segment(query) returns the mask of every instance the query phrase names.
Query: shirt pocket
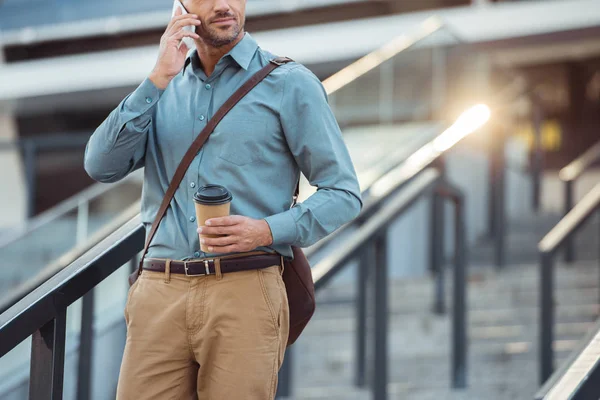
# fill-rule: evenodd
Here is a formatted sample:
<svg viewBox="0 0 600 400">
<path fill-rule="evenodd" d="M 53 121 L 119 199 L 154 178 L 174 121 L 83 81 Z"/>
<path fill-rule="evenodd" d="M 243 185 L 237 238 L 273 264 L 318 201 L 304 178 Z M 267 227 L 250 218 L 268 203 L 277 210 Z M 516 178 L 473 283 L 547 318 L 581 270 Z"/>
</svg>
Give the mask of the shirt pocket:
<svg viewBox="0 0 600 400">
<path fill-rule="evenodd" d="M 266 130 L 266 122 L 256 119 L 224 119 L 219 125 L 219 130 L 218 134 L 220 145 L 219 157 L 222 159 L 238 166 L 242 166 L 266 159 L 265 145 L 265 141 L 268 136 Z"/>
</svg>

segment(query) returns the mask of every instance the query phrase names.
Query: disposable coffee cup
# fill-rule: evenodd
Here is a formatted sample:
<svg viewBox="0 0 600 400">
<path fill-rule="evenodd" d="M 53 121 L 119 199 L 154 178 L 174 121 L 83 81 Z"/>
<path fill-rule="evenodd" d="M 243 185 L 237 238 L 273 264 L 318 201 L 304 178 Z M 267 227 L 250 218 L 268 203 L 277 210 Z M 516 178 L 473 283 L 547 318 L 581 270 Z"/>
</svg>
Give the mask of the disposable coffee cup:
<svg viewBox="0 0 600 400">
<path fill-rule="evenodd" d="M 205 225 L 206 220 L 213 218 L 226 216 L 230 215 L 230 206 L 232 198 L 232 194 L 224 187 L 220 185 L 210 184 L 205 186 L 200 187 L 194 195 L 197 225 L 201 227 Z M 200 234 L 200 238 L 214 238 L 222 235 L 210 235 Z M 204 252 L 208 252 L 207 246 L 201 243 L 201 250 Z"/>
</svg>

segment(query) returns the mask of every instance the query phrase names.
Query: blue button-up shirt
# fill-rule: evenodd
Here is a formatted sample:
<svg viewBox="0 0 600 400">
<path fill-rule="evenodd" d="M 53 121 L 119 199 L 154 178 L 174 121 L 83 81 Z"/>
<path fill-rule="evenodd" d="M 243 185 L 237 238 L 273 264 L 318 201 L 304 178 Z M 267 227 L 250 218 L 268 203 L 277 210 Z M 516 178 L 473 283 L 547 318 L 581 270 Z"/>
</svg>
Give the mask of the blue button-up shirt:
<svg viewBox="0 0 600 400">
<path fill-rule="evenodd" d="M 193 196 L 198 187 L 209 183 L 224 185 L 233 195 L 230 213 L 267 221 L 273 237 L 272 246 L 260 250 L 274 251 L 288 257 L 292 257 L 291 246 L 309 246 L 357 216 L 362 206 L 356 174 L 336 120 L 328 104 L 326 92 L 318 78 L 301 64 L 293 62 L 277 68 L 235 106 L 218 125 L 190 166 L 163 219 L 149 248 L 148 257 L 158 258 L 185 259 L 214 256 L 200 251 Z M 207 77 L 202 68 L 196 51 L 191 52 L 182 70 L 163 92 L 147 79 L 132 93 L 128 95 L 97 129 L 88 142 L 85 154 L 85 169 L 93 179 L 103 182 L 116 182 L 138 168 L 145 167 L 141 214 L 147 235 L 175 171 L 188 148 L 216 111 L 244 82 L 276 56 L 260 48 L 247 32 L 243 39 L 228 53 L 220 59 L 211 75 Z M 293 194 L 300 170 L 317 190 L 309 198 L 290 209 Z"/>
</svg>

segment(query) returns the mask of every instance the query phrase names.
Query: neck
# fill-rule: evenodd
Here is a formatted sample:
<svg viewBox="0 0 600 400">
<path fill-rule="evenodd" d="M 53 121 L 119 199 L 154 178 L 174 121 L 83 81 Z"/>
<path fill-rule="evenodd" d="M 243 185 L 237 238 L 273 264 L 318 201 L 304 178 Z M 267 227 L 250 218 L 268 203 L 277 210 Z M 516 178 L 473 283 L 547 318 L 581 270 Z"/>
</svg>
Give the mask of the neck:
<svg viewBox="0 0 600 400">
<path fill-rule="evenodd" d="M 241 31 L 238 37 L 232 43 L 217 48 L 210 45 L 205 41 L 203 40 L 196 41 L 196 47 L 199 59 L 200 59 L 202 67 L 207 77 L 211 75 L 214 70 L 216 65 L 220 59 L 232 49 L 238 43 L 244 38 L 244 31 Z"/>
</svg>

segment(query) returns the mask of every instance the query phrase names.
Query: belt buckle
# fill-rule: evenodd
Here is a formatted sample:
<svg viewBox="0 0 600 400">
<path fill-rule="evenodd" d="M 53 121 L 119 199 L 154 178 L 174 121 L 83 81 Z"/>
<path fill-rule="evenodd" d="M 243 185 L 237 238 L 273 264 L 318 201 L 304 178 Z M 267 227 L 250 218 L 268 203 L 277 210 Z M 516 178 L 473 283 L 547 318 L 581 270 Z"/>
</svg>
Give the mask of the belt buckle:
<svg viewBox="0 0 600 400">
<path fill-rule="evenodd" d="M 214 262 L 214 259 L 206 259 L 204 260 L 203 260 L 205 268 L 205 273 L 194 274 L 190 274 L 188 271 L 188 260 L 184 261 L 184 265 L 185 275 L 191 277 L 196 276 L 211 275 L 209 267 L 209 262 L 212 261 Z"/>
</svg>

